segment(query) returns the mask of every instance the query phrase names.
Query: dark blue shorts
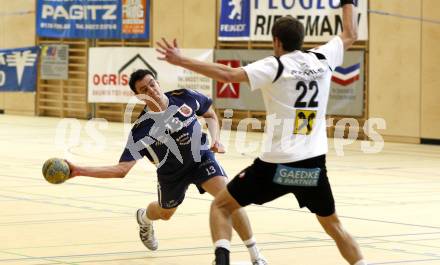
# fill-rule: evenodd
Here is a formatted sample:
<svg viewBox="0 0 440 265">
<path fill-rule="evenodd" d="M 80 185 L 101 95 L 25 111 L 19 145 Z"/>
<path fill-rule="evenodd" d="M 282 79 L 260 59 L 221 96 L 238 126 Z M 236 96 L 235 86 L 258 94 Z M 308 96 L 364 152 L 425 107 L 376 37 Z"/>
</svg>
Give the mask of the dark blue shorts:
<svg viewBox="0 0 440 265">
<path fill-rule="evenodd" d="M 158 192 L 158 201 L 161 207 L 165 209 L 169 209 L 174 208 L 181 204 L 185 198 L 185 194 L 190 184 L 195 184 L 202 195 L 205 192 L 201 186 L 205 182 L 210 179 L 217 176 L 226 176 L 225 172 L 215 158 L 214 153 L 207 151 L 202 156 L 200 162 L 195 162 L 193 167 L 190 168 L 186 173 L 181 176 L 177 176 L 170 181 L 169 178 L 158 176 L 158 184 L 157 188 Z"/>
</svg>

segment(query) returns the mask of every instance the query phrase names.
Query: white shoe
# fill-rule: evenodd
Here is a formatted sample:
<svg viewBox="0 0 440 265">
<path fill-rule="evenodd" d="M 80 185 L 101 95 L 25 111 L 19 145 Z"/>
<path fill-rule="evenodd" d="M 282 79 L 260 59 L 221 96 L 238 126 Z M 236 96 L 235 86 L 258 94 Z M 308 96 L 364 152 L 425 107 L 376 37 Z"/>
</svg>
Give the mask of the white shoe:
<svg viewBox="0 0 440 265">
<path fill-rule="evenodd" d="M 138 209 L 136 214 L 136 218 L 140 228 L 139 234 L 140 238 L 143 243 L 148 249 L 153 250 L 153 251 L 158 249 L 158 242 L 156 238 L 155 238 L 153 225 L 152 223 L 148 224 L 145 224 L 142 219 L 142 216 L 145 210 L 146 209 Z M 258 264 L 260 263 L 255 263 Z"/>
<path fill-rule="evenodd" d="M 252 262 L 252 265 L 268 265 L 268 263 L 266 259 L 264 257 L 260 256 L 260 257 L 256 259 L 256 260 Z"/>
</svg>

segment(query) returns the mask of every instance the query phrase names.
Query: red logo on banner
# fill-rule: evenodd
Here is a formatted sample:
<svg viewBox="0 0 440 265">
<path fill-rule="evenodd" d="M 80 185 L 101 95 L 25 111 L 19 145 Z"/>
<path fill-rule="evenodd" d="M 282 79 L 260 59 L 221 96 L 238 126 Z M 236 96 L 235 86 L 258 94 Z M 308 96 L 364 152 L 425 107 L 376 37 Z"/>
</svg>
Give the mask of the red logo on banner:
<svg viewBox="0 0 440 265">
<path fill-rule="evenodd" d="M 217 98 L 239 98 L 240 83 L 227 83 L 217 82 L 216 89 L 217 93 Z M 234 68 L 240 67 L 240 61 L 238 60 L 217 60 L 217 63 L 223 64 Z"/>
</svg>

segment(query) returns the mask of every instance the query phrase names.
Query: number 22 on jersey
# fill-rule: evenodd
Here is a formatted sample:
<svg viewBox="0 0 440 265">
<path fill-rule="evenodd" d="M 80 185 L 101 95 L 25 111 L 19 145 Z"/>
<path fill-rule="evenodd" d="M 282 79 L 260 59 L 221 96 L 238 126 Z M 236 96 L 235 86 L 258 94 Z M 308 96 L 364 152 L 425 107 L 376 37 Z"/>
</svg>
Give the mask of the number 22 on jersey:
<svg viewBox="0 0 440 265">
<path fill-rule="evenodd" d="M 299 81 L 296 86 L 296 90 L 300 91 L 300 94 L 297 99 L 294 106 L 296 108 L 294 130 L 294 134 L 309 135 L 312 131 L 314 122 L 316 118 L 317 114 L 317 110 L 312 110 L 298 109 L 301 108 L 318 108 L 318 101 L 316 101 L 319 91 L 318 84 L 316 81 L 312 81 L 308 84 L 302 81 Z M 309 101 L 303 101 L 307 94 L 313 93 Z"/>
</svg>

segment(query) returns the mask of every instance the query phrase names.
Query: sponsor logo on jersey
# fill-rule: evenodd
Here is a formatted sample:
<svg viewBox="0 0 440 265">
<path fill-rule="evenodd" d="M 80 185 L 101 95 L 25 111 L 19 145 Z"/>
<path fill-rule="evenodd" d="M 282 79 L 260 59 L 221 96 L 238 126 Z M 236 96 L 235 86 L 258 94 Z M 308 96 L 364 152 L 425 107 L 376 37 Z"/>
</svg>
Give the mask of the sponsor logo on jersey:
<svg viewBox="0 0 440 265">
<path fill-rule="evenodd" d="M 183 145 L 187 145 L 191 143 L 191 138 L 188 132 L 186 132 L 184 133 L 179 136 L 175 138 L 177 143 L 181 146 Z"/>
<path fill-rule="evenodd" d="M 190 117 L 191 116 L 193 112 L 192 108 L 185 104 L 183 104 L 179 109 L 178 111 L 184 116 L 186 117 Z"/>
<path fill-rule="evenodd" d="M 308 135 L 312 132 L 315 121 L 317 115 L 317 111 L 315 110 L 309 110 L 297 109 L 296 112 L 296 117 L 295 121 L 294 134 Z"/>
</svg>

